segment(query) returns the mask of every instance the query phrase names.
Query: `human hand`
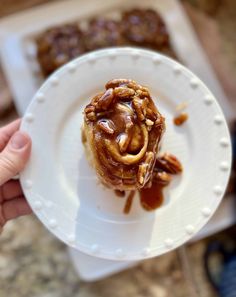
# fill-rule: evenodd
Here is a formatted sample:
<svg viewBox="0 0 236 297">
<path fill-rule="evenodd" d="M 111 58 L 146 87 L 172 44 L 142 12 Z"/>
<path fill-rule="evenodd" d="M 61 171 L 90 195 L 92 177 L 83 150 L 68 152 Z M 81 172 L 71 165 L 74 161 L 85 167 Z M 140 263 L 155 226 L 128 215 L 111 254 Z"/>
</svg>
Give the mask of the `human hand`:
<svg viewBox="0 0 236 297">
<path fill-rule="evenodd" d="M 11 179 L 16 175 L 23 169 L 30 155 L 31 147 L 31 140 L 28 135 L 22 132 L 18 131 L 20 124 L 20 120 L 17 120 L 4 127 L 0 128 L 0 230 L 4 226 L 7 221 L 14 218 L 31 213 L 31 210 L 27 202 L 24 197 L 19 181 Z"/>
</svg>

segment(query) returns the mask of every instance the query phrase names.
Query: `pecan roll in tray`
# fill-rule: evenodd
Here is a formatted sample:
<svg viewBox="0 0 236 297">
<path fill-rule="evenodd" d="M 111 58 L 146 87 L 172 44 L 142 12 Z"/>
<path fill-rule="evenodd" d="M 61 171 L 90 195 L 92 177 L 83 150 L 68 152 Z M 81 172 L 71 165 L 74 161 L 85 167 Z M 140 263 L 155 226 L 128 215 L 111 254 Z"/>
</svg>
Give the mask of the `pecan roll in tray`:
<svg viewBox="0 0 236 297">
<path fill-rule="evenodd" d="M 85 148 L 93 166 L 96 170 L 98 176 L 102 183 L 110 188 L 118 190 L 133 190 L 143 188 L 151 179 L 158 149 L 160 141 L 165 130 L 165 120 L 156 107 L 147 88 L 136 83 L 135 81 L 127 79 L 113 79 L 106 84 L 106 90 L 96 95 L 86 107 L 84 111 L 84 121 L 83 132 Z"/>
</svg>

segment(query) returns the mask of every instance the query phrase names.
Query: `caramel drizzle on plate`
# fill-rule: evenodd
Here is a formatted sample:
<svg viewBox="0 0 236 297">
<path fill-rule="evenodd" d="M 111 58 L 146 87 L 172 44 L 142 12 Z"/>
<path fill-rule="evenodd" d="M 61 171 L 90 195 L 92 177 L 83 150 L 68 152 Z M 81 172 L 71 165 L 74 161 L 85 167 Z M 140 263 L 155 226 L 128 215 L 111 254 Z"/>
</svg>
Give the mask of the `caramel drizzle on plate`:
<svg viewBox="0 0 236 297">
<path fill-rule="evenodd" d="M 143 188 L 139 190 L 140 205 L 146 210 L 150 211 L 154 210 L 162 205 L 164 201 L 165 196 L 164 198 L 163 189 L 169 185 L 172 179 L 172 175 L 180 174 L 184 170 L 179 160 L 173 155 L 168 153 L 164 153 L 158 157 L 155 163 L 154 170 L 152 176 L 152 178 L 148 184 Z M 136 191 L 131 191 L 126 199 L 125 205 L 123 210 L 124 214 L 128 214 L 131 210 L 132 205 L 134 196 Z M 119 192 L 115 191 L 116 195 L 121 197 Z M 122 197 L 126 196 L 124 190 L 122 193 Z"/>
</svg>

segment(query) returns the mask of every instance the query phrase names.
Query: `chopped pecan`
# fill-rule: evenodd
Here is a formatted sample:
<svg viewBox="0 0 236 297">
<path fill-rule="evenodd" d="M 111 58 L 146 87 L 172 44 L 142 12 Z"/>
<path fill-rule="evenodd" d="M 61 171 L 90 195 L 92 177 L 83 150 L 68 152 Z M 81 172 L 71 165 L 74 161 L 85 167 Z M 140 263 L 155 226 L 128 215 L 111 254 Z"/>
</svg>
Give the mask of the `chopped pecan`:
<svg viewBox="0 0 236 297">
<path fill-rule="evenodd" d="M 141 90 L 148 93 L 149 95 L 150 96 L 148 88 L 144 86 L 138 85 L 140 90 Z"/>
<path fill-rule="evenodd" d="M 181 113 L 173 119 L 173 121 L 176 126 L 180 126 L 181 125 L 188 120 L 188 114 L 184 112 Z"/>
<path fill-rule="evenodd" d="M 142 186 L 146 183 L 147 179 L 146 181 L 150 168 L 151 169 L 153 163 L 154 157 L 154 153 L 152 152 L 146 152 L 143 163 L 140 165 L 139 166 L 137 177 L 137 179 L 140 185 Z"/>
<path fill-rule="evenodd" d="M 170 182 L 172 178 L 171 177 L 169 174 L 163 171 L 160 172 L 156 171 L 158 172 L 154 172 L 152 178 L 153 178 L 153 182 L 156 183 L 157 183 L 163 186 L 167 186 Z"/>
<path fill-rule="evenodd" d="M 136 91 L 140 89 L 140 86 L 135 82 L 131 80 L 131 81 L 128 82 L 126 86 L 130 88 L 131 88 Z"/>
<path fill-rule="evenodd" d="M 87 105 L 85 109 L 85 115 L 87 119 L 91 121 L 95 121 L 96 119 L 95 108 L 94 106 L 90 104 L 91 105 Z"/>
<path fill-rule="evenodd" d="M 143 91 L 145 90 L 138 89 L 137 91 L 136 89 L 136 94 L 141 98 L 150 97 L 150 95 L 148 91 Z"/>
<path fill-rule="evenodd" d="M 113 79 L 109 81 L 108 81 L 105 86 L 106 88 L 106 89 L 119 87 L 120 86 L 124 86 L 130 84 L 128 83 L 135 84 L 136 86 L 136 82 L 130 79 Z"/>
<path fill-rule="evenodd" d="M 157 170 L 160 169 L 168 173 L 172 174 L 176 174 L 182 172 L 183 169 L 181 164 L 179 160 L 174 156 L 170 154 L 166 153 L 156 159 L 155 167 Z"/>
<path fill-rule="evenodd" d="M 96 111 L 95 110 L 95 109 L 94 105 L 92 105 L 90 104 L 86 106 L 85 111 L 84 109 L 85 114 L 92 112 Z"/>
<path fill-rule="evenodd" d="M 137 114 L 137 116 L 140 121 L 144 121 L 145 119 L 146 113 L 146 109 L 144 108 L 144 104 L 143 100 L 137 97 L 134 97 L 133 102 L 132 100 L 133 106 Z"/>
<path fill-rule="evenodd" d="M 99 98 L 96 105 L 96 109 L 103 110 L 107 110 L 113 101 L 114 97 L 113 89 L 112 88 L 108 88 L 110 89 L 107 89 L 101 97 L 99 97 Z"/>
<path fill-rule="evenodd" d="M 147 118 L 155 122 L 157 118 L 157 113 L 150 108 L 146 108 L 146 114 Z"/>
<path fill-rule="evenodd" d="M 140 165 L 139 166 L 137 177 L 139 183 L 142 187 L 144 185 L 146 173 L 147 173 L 148 165 L 149 164 L 144 163 Z"/>
<path fill-rule="evenodd" d="M 154 122 L 149 119 L 148 120 L 147 118 L 145 122 L 147 126 L 153 126 L 154 124 Z"/>
<path fill-rule="evenodd" d="M 92 121 L 96 121 L 96 116 L 95 112 L 89 112 L 91 113 L 87 113 L 86 116 L 88 120 Z"/>
<path fill-rule="evenodd" d="M 101 119 L 103 120 L 99 120 L 97 125 L 98 125 L 99 128 L 106 133 L 111 135 L 114 134 L 115 131 L 114 124 L 111 120 L 105 119 Z"/>
<path fill-rule="evenodd" d="M 119 97 L 119 99 L 125 98 L 129 98 L 132 97 L 135 93 L 135 91 L 133 89 L 125 87 L 118 87 L 114 88 L 114 94 Z"/>
<path fill-rule="evenodd" d="M 91 102 L 92 105 L 96 106 L 96 105 L 100 98 L 104 93 L 105 92 L 101 92 L 99 93 L 93 97 L 92 101 Z"/>
</svg>

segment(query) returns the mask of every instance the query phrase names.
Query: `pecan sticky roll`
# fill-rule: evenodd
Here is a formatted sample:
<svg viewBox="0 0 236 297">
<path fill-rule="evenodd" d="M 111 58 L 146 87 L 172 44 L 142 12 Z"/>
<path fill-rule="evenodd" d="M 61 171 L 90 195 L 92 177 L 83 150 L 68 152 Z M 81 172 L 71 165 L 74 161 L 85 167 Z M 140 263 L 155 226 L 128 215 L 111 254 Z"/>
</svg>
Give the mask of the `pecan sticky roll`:
<svg viewBox="0 0 236 297">
<path fill-rule="evenodd" d="M 169 47 L 169 35 L 166 27 L 164 22 L 162 18 L 155 10 L 149 9 L 133 9 L 123 13 L 122 17 L 122 21 L 123 31 L 126 38 L 131 42 L 137 45 L 145 47 L 151 47 L 158 50 L 162 50 L 164 48 Z"/>
<path fill-rule="evenodd" d="M 143 188 L 150 179 L 152 175 L 154 165 L 156 160 L 156 156 L 161 138 L 165 129 L 165 119 L 158 111 L 153 101 L 147 88 L 137 84 L 135 81 L 127 79 L 113 79 L 107 83 L 105 92 L 100 93 L 94 97 L 84 110 L 84 122 L 83 133 L 86 139 L 85 144 L 86 149 L 92 159 L 92 163 L 102 183 L 111 188 L 119 190 L 130 190 Z"/>
<path fill-rule="evenodd" d="M 37 58 L 44 76 L 46 77 L 49 75 L 61 66 L 73 59 L 77 57 L 85 52 L 85 47 L 83 39 L 83 34 L 77 24 L 70 24 L 62 26 L 54 27 L 46 31 L 37 38 Z"/>
<path fill-rule="evenodd" d="M 85 36 L 85 43 L 86 47 L 89 51 L 107 47 L 118 46 L 124 45 L 125 44 L 125 40 L 122 35 L 121 26 L 119 22 L 117 21 L 106 19 L 99 17 L 101 18 L 96 18 L 91 20 L 87 29 L 84 34 Z"/>
</svg>

